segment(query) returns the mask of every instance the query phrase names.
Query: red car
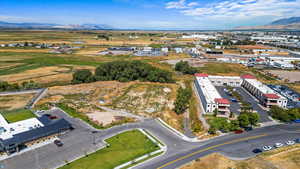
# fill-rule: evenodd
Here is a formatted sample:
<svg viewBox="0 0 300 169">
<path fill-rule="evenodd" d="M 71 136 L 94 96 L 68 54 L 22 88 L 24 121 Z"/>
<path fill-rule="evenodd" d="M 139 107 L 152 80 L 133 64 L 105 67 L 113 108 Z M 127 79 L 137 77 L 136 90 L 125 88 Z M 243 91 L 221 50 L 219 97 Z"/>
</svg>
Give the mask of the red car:
<svg viewBox="0 0 300 169">
<path fill-rule="evenodd" d="M 236 134 L 240 134 L 244 132 L 243 130 L 237 130 L 233 132 Z"/>
</svg>

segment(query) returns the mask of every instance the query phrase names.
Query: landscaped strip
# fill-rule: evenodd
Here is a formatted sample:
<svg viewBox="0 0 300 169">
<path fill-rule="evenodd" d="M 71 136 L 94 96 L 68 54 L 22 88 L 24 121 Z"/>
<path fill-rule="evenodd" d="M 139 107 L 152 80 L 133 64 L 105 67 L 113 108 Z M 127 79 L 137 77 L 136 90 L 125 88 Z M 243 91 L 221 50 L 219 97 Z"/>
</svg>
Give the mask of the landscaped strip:
<svg viewBox="0 0 300 169">
<path fill-rule="evenodd" d="M 137 130 L 132 130 L 117 135 L 110 138 L 105 141 L 110 145 L 106 148 L 99 150 L 94 153 L 68 164 L 59 169 L 111 169 L 115 167 L 137 158 L 151 153 L 160 149 L 157 145 L 150 140 L 146 135 Z"/>
<path fill-rule="evenodd" d="M 2 116 L 6 119 L 8 123 L 11 123 L 20 121 L 25 120 L 27 119 L 36 117 L 32 112 L 31 110 L 25 109 L 19 109 L 17 110 L 8 111 L 4 112 L 1 112 Z"/>
</svg>

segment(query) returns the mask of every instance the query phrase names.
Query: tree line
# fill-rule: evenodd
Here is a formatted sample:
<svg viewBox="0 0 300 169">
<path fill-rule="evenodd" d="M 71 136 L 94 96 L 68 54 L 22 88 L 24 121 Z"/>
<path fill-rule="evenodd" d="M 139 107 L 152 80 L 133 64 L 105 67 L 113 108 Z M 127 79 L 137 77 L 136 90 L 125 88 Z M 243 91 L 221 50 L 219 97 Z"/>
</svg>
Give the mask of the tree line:
<svg viewBox="0 0 300 169">
<path fill-rule="evenodd" d="M 139 61 L 112 61 L 114 62 L 109 62 L 101 64 L 96 68 L 95 75 L 89 70 L 83 69 L 85 70 L 79 70 L 74 73 L 72 83 L 76 84 L 81 83 L 87 83 L 97 81 L 109 81 L 116 80 L 122 82 L 126 82 L 138 80 L 141 81 L 145 81 L 165 83 L 173 83 L 172 74 L 170 72 L 154 67 L 150 64 Z"/>
<path fill-rule="evenodd" d="M 23 90 L 36 89 L 42 87 L 39 84 L 33 81 L 25 81 L 20 84 L 16 83 L 11 84 L 5 81 L 0 81 L 0 92 L 11 91 Z"/>
</svg>

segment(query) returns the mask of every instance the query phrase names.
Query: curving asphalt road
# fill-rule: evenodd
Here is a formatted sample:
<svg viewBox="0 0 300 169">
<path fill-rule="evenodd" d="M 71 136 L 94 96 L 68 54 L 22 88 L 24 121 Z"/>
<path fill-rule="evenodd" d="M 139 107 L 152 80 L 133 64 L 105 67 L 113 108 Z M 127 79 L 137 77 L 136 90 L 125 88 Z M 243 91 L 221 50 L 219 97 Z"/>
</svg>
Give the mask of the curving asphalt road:
<svg viewBox="0 0 300 169">
<path fill-rule="evenodd" d="M 5 169 L 49 169 L 56 168 L 63 165 L 68 161 L 69 162 L 85 155 L 93 152 L 105 146 L 103 140 L 130 129 L 141 128 L 146 130 L 159 139 L 167 146 L 167 151 L 162 155 L 139 165 L 134 167 L 138 169 L 172 169 L 177 168 L 193 160 L 214 152 L 219 152 L 233 159 L 242 159 L 251 157 L 255 155 L 252 151 L 255 148 L 261 147 L 265 145 L 272 145 L 276 142 L 283 142 L 289 139 L 294 139 L 300 136 L 300 124 L 287 124 L 274 126 L 270 126 L 253 130 L 249 132 L 241 134 L 235 134 L 223 136 L 200 142 L 188 142 L 183 140 L 178 136 L 174 134 L 155 119 L 146 119 L 140 122 L 122 125 L 103 130 L 96 130 L 80 120 L 76 119 L 70 117 L 60 110 L 52 110 L 51 113 L 64 118 L 72 123 L 75 128 L 74 130 L 59 137 L 65 145 L 59 148 L 53 144 L 49 144 L 34 150 L 25 152 L 2 161 L 0 163 L 3 164 Z"/>
</svg>

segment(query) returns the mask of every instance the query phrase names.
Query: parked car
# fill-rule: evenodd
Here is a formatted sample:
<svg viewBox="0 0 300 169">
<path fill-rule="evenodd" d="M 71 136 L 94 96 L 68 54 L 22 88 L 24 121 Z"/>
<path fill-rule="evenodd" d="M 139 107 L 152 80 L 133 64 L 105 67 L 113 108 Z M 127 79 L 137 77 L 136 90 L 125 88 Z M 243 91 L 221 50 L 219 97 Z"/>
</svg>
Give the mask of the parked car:
<svg viewBox="0 0 300 169">
<path fill-rule="evenodd" d="M 240 134 L 244 132 L 243 130 L 235 130 L 234 133 L 236 134 Z"/>
<path fill-rule="evenodd" d="M 256 154 L 263 152 L 261 151 L 263 150 L 257 148 L 252 151 L 252 152 Z"/>
<path fill-rule="evenodd" d="M 281 143 L 275 143 L 275 147 L 278 148 L 282 147 L 284 145 Z"/>
<path fill-rule="evenodd" d="M 295 141 L 292 141 L 290 140 L 285 143 L 288 145 L 294 145 L 295 143 Z"/>
<path fill-rule="evenodd" d="M 300 119 L 296 119 L 298 120 L 294 120 L 295 123 L 300 123 Z"/>
<path fill-rule="evenodd" d="M 63 143 L 59 140 L 55 140 L 54 143 L 56 146 L 61 147 L 63 146 Z"/>
<path fill-rule="evenodd" d="M 262 148 L 264 151 L 268 151 L 272 149 L 272 147 L 270 146 L 263 146 Z"/>
<path fill-rule="evenodd" d="M 236 102 L 234 103 L 238 102 L 236 99 L 232 98 L 231 101 L 232 102 Z"/>
<path fill-rule="evenodd" d="M 298 138 L 296 139 L 295 140 L 296 143 L 300 143 L 300 138 Z"/>
<path fill-rule="evenodd" d="M 49 116 L 49 119 L 54 120 L 52 119 L 57 119 L 57 116 L 51 116 L 53 115 Z"/>
<path fill-rule="evenodd" d="M 253 127 L 244 127 L 245 131 L 249 131 L 253 130 Z"/>
</svg>

